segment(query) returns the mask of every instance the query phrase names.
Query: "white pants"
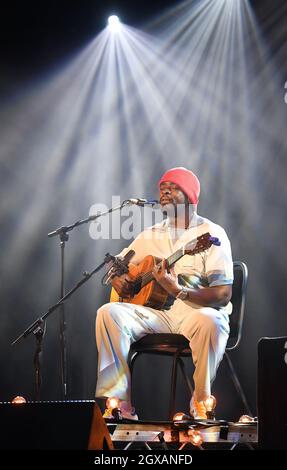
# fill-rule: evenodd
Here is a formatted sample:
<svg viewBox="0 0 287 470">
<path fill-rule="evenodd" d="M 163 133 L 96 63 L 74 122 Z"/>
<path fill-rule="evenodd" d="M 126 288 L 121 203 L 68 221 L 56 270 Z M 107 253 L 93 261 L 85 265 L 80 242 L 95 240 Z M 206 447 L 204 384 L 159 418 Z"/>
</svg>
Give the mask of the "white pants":
<svg viewBox="0 0 287 470">
<path fill-rule="evenodd" d="M 127 359 L 131 343 L 150 333 L 181 333 L 189 340 L 195 369 L 193 377 L 195 389 L 194 398 L 201 401 L 211 394 L 211 385 L 215 377 L 218 366 L 223 356 L 229 333 L 229 321 L 227 313 L 208 307 L 201 307 L 178 299 L 169 310 L 162 311 L 127 303 L 109 303 L 102 306 L 97 312 L 96 325 L 96 337 L 98 352 L 98 376 L 96 392 L 96 397 L 116 397 L 125 401 L 131 402 L 131 384 L 130 373 L 127 363 Z"/>
</svg>

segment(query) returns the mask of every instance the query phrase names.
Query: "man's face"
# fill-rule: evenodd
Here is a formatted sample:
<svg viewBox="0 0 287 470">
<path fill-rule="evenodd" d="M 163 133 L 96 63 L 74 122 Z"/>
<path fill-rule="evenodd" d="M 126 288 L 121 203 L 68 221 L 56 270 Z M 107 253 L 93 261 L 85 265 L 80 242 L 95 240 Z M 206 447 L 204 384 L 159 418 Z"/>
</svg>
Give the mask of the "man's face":
<svg viewBox="0 0 287 470">
<path fill-rule="evenodd" d="M 167 210 L 172 207 L 173 208 L 179 205 L 183 205 L 183 206 L 188 202 L 186 196 L 176 184 L 171 182 L 162 182 L 160 185 L 160 194 L 159 196 L 162 209 Z"/>
</svg>

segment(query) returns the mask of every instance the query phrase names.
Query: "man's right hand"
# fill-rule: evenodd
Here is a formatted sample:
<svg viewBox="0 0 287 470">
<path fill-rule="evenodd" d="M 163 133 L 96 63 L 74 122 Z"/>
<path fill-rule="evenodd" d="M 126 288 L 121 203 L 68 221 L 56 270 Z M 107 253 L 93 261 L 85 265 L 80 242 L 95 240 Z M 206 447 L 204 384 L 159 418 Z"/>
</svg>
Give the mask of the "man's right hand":
<svg viewBox="0 0 287 470">
<path fill-rule="evenodd" d="M 129 278 L 128 274 L 123 274 L 123 275 L 119 277 L 117 276 L 112 279 L 111 283 L 113 287 L 116 291 L 120 297 L 130 297 L 133 291 L 133 281 Z"/>
</svg>

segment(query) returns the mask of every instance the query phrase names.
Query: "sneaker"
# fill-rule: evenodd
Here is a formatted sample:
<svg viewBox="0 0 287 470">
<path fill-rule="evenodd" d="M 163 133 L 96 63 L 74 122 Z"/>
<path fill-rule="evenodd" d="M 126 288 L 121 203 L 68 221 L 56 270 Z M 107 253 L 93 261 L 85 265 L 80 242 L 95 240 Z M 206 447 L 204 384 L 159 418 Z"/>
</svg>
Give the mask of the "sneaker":
<svg viewBox="0 0 287 470">
<path fill-rule="evenodd" d="M 202 420 L 202 419 L 206 420 L 207 418 L 206 409 L 203 401 L 198 401 L 193 398 L 192 397 L 190 404 L 190 413 L 193 418 L 196 419 Z"/>
<path fill-rule="evenodd" d="M 120 405 L 122 419 L 137 420 L 138 420 L 138 416 L 135 411 L 135 408 L 129 403 L 124 401 L 122 402 L 121 403 L 121 407 Z"/>
<path fill-rule="evenodd" d="M 133 420 L 137 421 L 139 419 L 138 416 L 135 412 L 136 411 L 131 412 L 128 412 L 124 411 L 126 412 L 121 412 L 122 419 L 126 419 Z"/>
<path fill-rule="evenodd" d="M 135 408 L 130 405 L 130 404 L 126 402 L 122 402 L 120 408 L 118 420 L 119 419 L 138 420 L 138 416 L 135 411 Z M 105 411 L 102 416 L 106 419 L 114 419 L 116 418 L 116 414 L 112 412 L 114 410 L 110 409 L 105 409 Z"/>
</svg>

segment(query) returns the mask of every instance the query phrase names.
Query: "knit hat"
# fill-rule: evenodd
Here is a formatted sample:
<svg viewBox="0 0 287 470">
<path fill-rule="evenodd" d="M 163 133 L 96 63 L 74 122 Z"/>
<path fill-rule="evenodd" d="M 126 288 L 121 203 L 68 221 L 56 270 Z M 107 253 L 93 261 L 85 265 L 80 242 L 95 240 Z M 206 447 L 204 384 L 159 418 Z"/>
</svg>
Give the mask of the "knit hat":
<svg viewBox="0 0 287 470">
<path fill-rule="evenodd" d="M 190 203 L 194 204 L 198 204 L 198 200 L 200 192 L 200 183 L 196 175 L 191 171 L 183 167 L 177 167 L 171 169 L 164 173 L 159 182 L 159 187 L 162 182 L 170 182 L 174 183 L 185 193 L 188 198 Z"/>
</svg>

